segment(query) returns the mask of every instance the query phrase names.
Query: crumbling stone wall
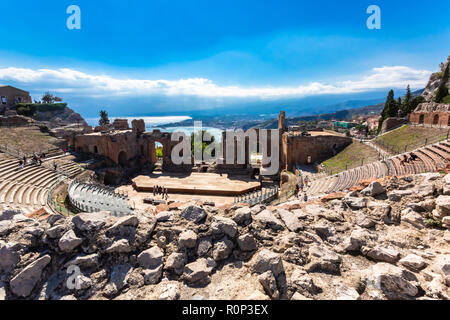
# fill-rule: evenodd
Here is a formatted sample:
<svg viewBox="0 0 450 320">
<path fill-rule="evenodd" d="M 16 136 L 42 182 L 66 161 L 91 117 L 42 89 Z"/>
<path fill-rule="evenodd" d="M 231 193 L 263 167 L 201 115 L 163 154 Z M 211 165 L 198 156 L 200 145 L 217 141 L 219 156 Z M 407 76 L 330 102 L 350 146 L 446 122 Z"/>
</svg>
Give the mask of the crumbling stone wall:
<svg viewBox="0 0 450 320">
<path fill-rule="evenodd" d="M 11 116 L 3 117 L 5 116 L 0 116 L 0 126 L 19 126 L 28 125 L 29 123 L 29 118 L 23 116 L 15 115 L 16 116 Z"/>
<path fill-rule="evenodd" d="M 406 122 L 407 121 L 403 118 L 391 117 L 384 120 L 381 129 L 381 133 L 383 133 L 387 132 L 392 129 L 400 125 L 401 124 Z"/>
<path fill-rule="evenodd" d="M 450 126 L 450 104 L 440 104 L 431 102 L 429 103 L 423 103 L 418 105 L 418 106 L 410 116 L 410 122 L 416 124 L 434 125 L 443 127 L 446 126 Z"/>
<path fill-rule="evenodd" d="M 295 164 L 303 165 L 304 164 L 311 164 L 315 162 L 321 162 L 333 156 L 352 142 L 352 138 L 341 136 L 328 135 L 318 136 L 296 136 L 286 133 L 282 138 L 283 150 L 282 148 L 283 157 L 282 162 L 284 166 L 283 169 L 291 171 L 294 169 Z"/>
</svg>

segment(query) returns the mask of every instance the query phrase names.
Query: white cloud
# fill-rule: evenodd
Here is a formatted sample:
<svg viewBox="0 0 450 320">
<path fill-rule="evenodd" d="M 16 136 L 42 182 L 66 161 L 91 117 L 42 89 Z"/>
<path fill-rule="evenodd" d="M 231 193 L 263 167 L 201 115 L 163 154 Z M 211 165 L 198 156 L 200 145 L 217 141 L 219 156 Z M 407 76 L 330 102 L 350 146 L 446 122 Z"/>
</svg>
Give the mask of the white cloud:
<svg viewBox="0 0 450 320">
<path fill-rule="evenodd" d="M 425 86 L 431 73 L 430 71 L 414 69 L 406 66 L 386 66 L 378 68 L 373 68 L 369 73 L 358 80 L 352 80 L 337 82 L 333 84 L 328 84 L 313 82 L 306 85 L 287 87 L 253 87 L 221 86 L 208 79 L 198 78 L 171 80 L 120 79 L 105 75 L 94 75 L 67 68 L 55 69 L 42 69 L 8 68 L 0 69 L 0 81 L 9 81 L 22 85 L 24 89 L 31 91 L 36 90 L 46 90 L 83 96 L 98 97 L 116 95 L 120 96 L 133 95 L 143 96 L 154 95 L 164 95 L 173 96 L 182 95 L 206 97 L 228 97 L 243 98 L 247 97 L 272 98 L 326 94 L 355 93 L 386 88 L 405 88 L 408 84 L 413 88 L 421 88 Z"/>
</svg>

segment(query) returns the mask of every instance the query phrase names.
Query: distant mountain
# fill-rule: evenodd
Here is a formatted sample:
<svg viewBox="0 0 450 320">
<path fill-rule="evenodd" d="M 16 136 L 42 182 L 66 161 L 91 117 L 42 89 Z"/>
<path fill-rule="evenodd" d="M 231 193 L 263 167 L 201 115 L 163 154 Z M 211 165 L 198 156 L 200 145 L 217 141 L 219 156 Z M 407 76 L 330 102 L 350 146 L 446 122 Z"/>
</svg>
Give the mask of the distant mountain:
<svg viewBox="0 0 450 320">
<path fill-rule="evenodd" d="M 310 121 L 329 120 L 334 119 L 343 121 L 347 121 L 351 120 L 356 117 L 360 116 L 369 115 L 376 115 L 380 114 L 383 109 L 384 105 L 384 99 L 377 99 L 383 101 L 378 103 L 370 105 L 365 105 L 364 107 L 345 109 L 329 113 L 296 117 L 286 118 L 286 125 L 294 125 L 301 121 Z M 277 128 L 278 124 L 278 119 L 273 119 L 266 121 L 259 124 L 256 127 L 267 129 L 273 129 Z M 358 101 L 347 101 L 337 104 L 326 107 L 325 108 L 331 109 L 330 110 L 345 106 L 357 105 L 365 102 L 360 100 Z M 419 96 L 423 93 L 424 89 L 420 89 L 411 93 L 413 97 Z"/>
</svg>

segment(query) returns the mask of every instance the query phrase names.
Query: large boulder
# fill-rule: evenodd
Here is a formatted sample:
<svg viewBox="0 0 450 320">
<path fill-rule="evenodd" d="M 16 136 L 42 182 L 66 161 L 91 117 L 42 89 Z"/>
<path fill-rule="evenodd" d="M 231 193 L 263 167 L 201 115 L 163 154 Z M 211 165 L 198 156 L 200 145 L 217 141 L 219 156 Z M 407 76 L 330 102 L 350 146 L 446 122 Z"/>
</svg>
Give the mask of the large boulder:
<svg viewBox="0 0 450 320">
<path fill-rule="evenodd" d="M 310 294 L 315 294 L 319 292 L 320 288 L 319 288 L 315 285 L 311 276 L 307 274 L 307 272 L 301 268 L 300 267 L 296 267 L 292 273 L 290 278 L 291 284 L 295 289 L 301 293 L 305 293 L 305 291 L 309 293 Z"/>
<path fill-rule="evenodd" d="M 10 288 L 13 294 L 17 296 L 25 298 L 29 296 L 36 285 L 40 280 L 44 269 L 51 261 L 51 257 L 48 255 L 46 255 L 36 260 L 27 266 L 10 281 Z"/>
<path fill-rule="evenodd" d="M 184 268 L 183 279 L 188 282 L 193 283 L 198 282 L 207 281 L 212 271 L 216 266 L 216 263 L 211 259 L 200 258 L 193 262 L 188 264 Z"/>
<path fill-rule="evenodd" d="M 444 276 L 450 276 L 450 256 L 446 255 L 439 255 L 434 261 L 432 265 L 432 270 L 435 272 Z"/>
<path fill-rule="evenodd" d="M 343 244 L 344 250 L 349 251 L 360 251 L 361 248 L 367 244 L 367 242 L 371 240 L 371 239 L 375 237 L 367 230 L 360 228 L 356 228 L 358 229 L 353 230 L 351 234 L 345 239 Z"/>
<path fill-rule="evenodd" d="M 450 215 L 450 196 L 444 195 L 440 195 L 436 200 L 436 209 L 437 209 L 439 213 L 441 218 L 445 217 Z"/>
<path fill-rule="evenodd" d="M 128 215 L 130 216 L 125 216 L 120 218 L 113 226 L 108 229 L 109 232 L 112 232 L 117 231 L 124 227 L 137 227 L 139 223 L 139 222 L 138 218 L 134 215 Z"/>
<path fill-rule="evenodd" d="M 245 234 L 240 236 L 237 238 L 237 243 L 239 247 L 240 250 L 245 251 L 253 251 L 257 249 L 257 245 L 256 241 L 253 236 L 252 236 L 249 234 Z"/>
<path fill-rule="evenodd" d="M 212 224 L 212 230 L 213 234 L 218 235 L 222 235 L 224 234 L 231 238 L 234 238 L 237 234 L 238 232 L 237 223 L 231 219 L 223 217 L 217 216 L 216 215 L 215 220 Z"/>
<path fill-rule="evenodd" d="M 244 224 L 250 222 L 251 222 L 252 216 L 252 212 L 250 208 L 245 206 L 236 210 L 233 219 L 234 221 L 239 224 Z"/>
<path fill-rule="evenodd" d="M 420 185 L 419 185 L 414 188 L 414 192 L 419 196 L 421 197 L 425 197 L 433 195 L 435 191 L 435 186 L 432 184 L 422 184 Z"/>
<path fill-rule="evenodd" d="M 407 223 L 419 229 L 421 229 L 425 227 L 424 220 L 422 216 L 422 215 L 416 212 L 410 208 L 407 208 L 401 211 L 401 222 L 403 223 Z"/>
<path fill-rule="evenodd" d="M 144 251 L 137 257 L 137 261 L 140 266 L 144 268 L 151 269 L 155 269 L 157 268 L 163 264 L 163 257 L 164 255 L 160 248 L 156 246 Z"/>
<path fill-rule="evenodd" d="M 77 247 L 82 244 L 83 240 L 82 238 L 77 237 L 73 230 L 70 230 L 64 234 L 59 241 L 58 245 L 60 250 L 63 252 L 68 253 L 72 252 Z"/>
<path fill-rule="evenodd" d="M 258 276 L 258 280 L 263 287 L 266 293 L 273 299 L 278 299 L 280 295 L 277 287 L 277 283 L 275 278 L 272 272 L 270 271 L 266 271 Z"/>
<path fill-rule="evenodd" d="M 234 247 L 233 242 L 226 238 L 223 238 L 223 239 L 215 243 L 213 248 L 212 255 L 214 260 L 217 261 L 226 259 L 231 253 Z"/>
<path fill-rule="evenodd" d="M 289 231 L 296 232 L 304 229 L 303 225 L 302 225 L 297 216 L 293 213 L 287 210 L 283 209 L 278 209 L 277 211 L 281 219 L 284 223 L 288 229 Z"/>
<path fill-rule="evenodd" d="M 355 210 L 359 210 L 367 207 L 368 200 L 367 198 L 351 197 L 346 197 L 342 200 L 352 209 Z"/>
<path fill-rule="evenodd" d="M 189 206 L 182 210 L 180 216 L 185 219 L 191 221 L 195 223 L 200 223 L 207 215 L 206 211 L 202 208 L 198 206 L 192 205 Z"/>
<path fill-rule="evenodd" d="M 180 290 L 178 284 L 174 283 L 170 283 L 164 288 L 162 293 L 161 294 L 158 299 L 161 300 L 176 300 L 180 299 Z"/>
<path fill-rule="evenodd" d="M 385 192 L 385 188 L 377 181 L 374 181 L 370 183 L 369 186 L 361 191 L 361 194 L 368 196 L 372 196 L 373 197 L 377 195 L 381 194 Z"/>
<path fill-rule="evenodd" d="M 197 238 L 198 238 L 196 233 L 194 231 L 190 230 L 187 230 L 183 232 L 179 235 L 178 242 L 180 249 L 189 248 L 193 248 L 196 246 Z"/>
<path fill-rule="evenodd" d="M 133 251 L 133 247 L 132 247 L 127 239 L 122 239 L 120 240 L 119 240 L 110 245 L 105 251 L 105 253 L 111 254 L 112 253 L 128 253 L 132 251 Z"/>
<path fill-rule="evenodd" d="M 400 264 L 406 267 L 411 270 L 418 271 L 424 268 L 426 265 L 425 259 L 417 255 L 413 254 L 410 254 L 400 260 Z"/>
<path fill-rule="evenodd" d="M 365 213 L 359 211 L 354 215 L 356 215 L 356 219 L 355 221 L 357 225 L 363 228 L 372 228 L 375 224 L 376 223 L 365 214 Z"/>
<path fill-rule="evenodd" d="M 6 220 L 4 221 L 0 221 L 0 236 L 4 236 L 9 234 L 12 230 L 13 229 L 13 225 L 10 221 Z"/>
<path fill-rule="evenodd" d="M 94 231 L 100 229 L 106 225 L 111 222 L 112 218 L 109 211 L 100 211 L 102 212 L 85 213 L 81 213 L 76 215 L 72 220 L 75 226 L 78 230 L 83 231 L 89 232 Z"/>
<path fill-rule="evenodd" d="M 270 228 L 276 230 L 281 230 L 285 229 L 281 221 L 275 217 L 275 216 L 271 211 L 267 210 L 264 210 L 254 216 L 253 220 L 260 224 L 264 227 L 266 228 Z"/>
<path fill-rule="evenodd" d="M 340 273 L 340 267 L 342 260 L 341 256 L 323 246 L 313 245 L 309 249 L 309 254 L 310 262 L 307 267 L 307 272 L 313 272 L 320 271 L 332 273 Z"/>
<path fill-rule="evenodd" d="M 400 253 L 396 250 L 392 248 L 387 248 L 379 246 L 377 246 L 373 248 L 369 248 L 365 247 L 362 249 L 362 253 L 368 257 L 376 261 L 384 262 L 393 263 L 397 262 L 400 258 Z"/>
<path fill-rule="evenodd" d="M 80 255 L 71 260 L 64 265 L 65 269 L 66 268 L 72 265 L 76 265 L 82 268 L 87 268 L 96 267 L 99 263 L 99 256 L 98 252 L 93 254 L 85 255 Z"/>
<path fill-rule="evenodd" d="M 396 202 L 400 201 L 403 197 L 409 196 L 413 194 L 413 191 L 411 190 L 394 190 L 388 194 L 388 199 L 391 201 Z"/>
<path fill-rule="evenodd" d="M 387 263 L 378 263 L 366 269 L 363 273 L 363 277 L 366 283 L 366 286 L 372 289 L 379 290 L 389 299 L 407 299 L 416 296 L 419 291 L 417 287 L 417 279 L 414 274 L 406 270 Z"/>
<path fill-rule="evenodd" d="M 341 284 L 336 287 L 336 300 L 359 300 L 360 296 L 356 289 L 347 286 L 343 284 Z"/>
<path fill-rule="evenodd" d="M 1 241 L 0 242 L 0 274 L 6 273 L 14 269 L 14 268 L 19 261 L 20 260 L 20 256 L 15 249 L 15 244 L 11 243 L 5 243 Z"/>
<path fill-rule="evenodd" d="M 63 225 L 56 225 L 46 230 L 46 234 L 49 238 L 53 239 L 60 238 L 65 232 L 66 234 L 67 227 Z"/>
<path fill-rule="evenodd" d="M 185 254 L 183 253 L 176 253 L 174 252 L 167 257 L 167 260 L 165 264 L 165 268 L 168 270 L 173 272 L 177 274 L 181 274 L 186 263 L 187 259 Z"/>
<path fill-rule="evenodd" d="M 284 272 L 284 269 L 281 257 L 280 255 L 274 252 L 267 249 L 263 249 L 258 252 L 254 260 L 252 267 L 252 271 L 260 274 L 265 272 L 269 270 L 272 271 L 276 278 L 277 276 Z"/>
</svg>

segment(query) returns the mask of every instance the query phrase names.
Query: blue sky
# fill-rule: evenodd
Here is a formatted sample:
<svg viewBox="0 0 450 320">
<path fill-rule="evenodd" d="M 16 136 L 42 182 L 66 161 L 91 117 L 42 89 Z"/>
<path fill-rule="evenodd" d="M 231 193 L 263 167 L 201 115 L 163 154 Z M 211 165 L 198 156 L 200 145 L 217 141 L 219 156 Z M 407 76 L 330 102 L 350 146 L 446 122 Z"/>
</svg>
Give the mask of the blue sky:
<svg viewBox="0 0 450 320">
<path fill-rule="evenodd" d="M 58 1 L 2 0 L 0 4 L 2 15 L 0 22 L 0 83 L 20 86 L 36 95 L 45 90 L 57 92 L 87 115 L 92 109 L 89 103 L 96 105 L 107 96 L 107 106 L 114 110 L 128 96 L 139 97 L 150 104 L 167 96 L 167 101 L 193 109 L 199 104 L 213 108 L 228 98 L 235 102 L 241 99 L 280 99 L 325 94 L 360 94 L 366 92 L 380 92 L 391 87 L 402 89 L 408 83 L 417 88 L 423 87 L 428 77 L 450 53 L 450 25 L 448 17 L 450 0 L 435 0 L 431 6 L 419 1 L 299 1 L 234 1 L 166 1 L 62 0 Z M 81 8 L 82 30 L 67 30 L 66 25 L 66 8 L 73 3 Z M 376 3 L 381 9 L 381 30 L 370 30 L 366 27 L 367 7 Z M 160 102 L 158 111 L 170 109 L 169 105 Z"/>
</svg>

